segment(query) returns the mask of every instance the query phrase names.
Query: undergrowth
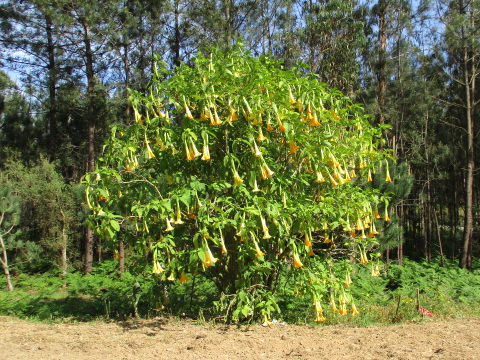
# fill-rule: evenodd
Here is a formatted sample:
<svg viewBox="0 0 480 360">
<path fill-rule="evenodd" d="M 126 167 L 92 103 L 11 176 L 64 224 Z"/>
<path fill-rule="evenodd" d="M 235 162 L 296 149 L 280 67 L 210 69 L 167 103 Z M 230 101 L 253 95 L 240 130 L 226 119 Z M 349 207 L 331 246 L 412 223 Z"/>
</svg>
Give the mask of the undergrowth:
<svg viewBox="0 0 480 360">
<path fill-rule="evenodd" d="M 105 261 L 87 276 L 75 271 L 62 278 L 59 273 L 49 272 L 38 275 L 19 274 L 15 279 L 15 290 L 7 293 L 4 278 L 0 279 L 0 314 L 45 321 L 89 321 L 97 319 L 112 319 L 120 320 L 136 316 L 147 318 L 158 316 L 186 316 L 203 320 L 216 321 L 214 301 L 219 296 L 213 283 L 199 275 L 184 284 L 164 283 L 153 278 L 148 270 L 136 271 L 136 275 L 127 272 L 120 278 L 114 261 Z M 434 318 L 450 318 L 480 316 L 480 270 L 468 271 L 458 268 L 457 264 L 448 262 L 442 267 L 439 261 L 417 263 L 406 259 L 403 266 L 392 264 L 377 277 L 371 277 L 370 269 L 359 265 L 354 267 L 351 290 L 361 314 L 342 316 L 328 309 L 328 303 L 324 306 L 326 320 L 323 325 L 347 323 L 357 326 L 367 326 L 373 324 L 387 324 L 412 321 L 421 321 L 424 317 L 417 309 L 417 289 L 420 306 L 432 312 Z M 293 295 L 289 291 L 277 296 L 277 302 L 281 311 L 276 317 L 288 323 L 308 324 L 312 322 L 312 305 Z"/>
</svg>

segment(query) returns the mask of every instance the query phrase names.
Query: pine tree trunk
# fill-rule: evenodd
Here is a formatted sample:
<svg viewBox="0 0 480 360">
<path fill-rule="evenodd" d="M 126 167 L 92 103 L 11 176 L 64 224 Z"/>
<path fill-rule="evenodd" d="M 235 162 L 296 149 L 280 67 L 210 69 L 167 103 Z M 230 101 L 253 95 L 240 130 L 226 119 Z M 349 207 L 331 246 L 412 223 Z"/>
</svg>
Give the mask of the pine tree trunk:
<svg viewBox="0 0 480 360">
<path fill-rule="evenodd" d="M 465 43 L 463 51 L 463 65 L 466 107 L 465 108 L 467 124 L 467 152 L 466 150 L 467 169 L 465 183 L 465 210 L 464 221 L 463 244 L 462 254 L 460 262 L 460 267 L 471 269 L 471 256 L 473 229 L 473 193 L 474 171 L 474 120 L 473 116 L 474 110 L 475 83 L 476 75 L 475 61 L 469 57 L 469 46 Z"/>
<path fill-rule="evenodd" d="M 5 278 L 6 276 L 7 290 L 9 291 L 13 291 L 14 289 L 13 285 L 11 281 L 11 278 L 9 270 L 7 253 L 6 251 L 6 247 L 5 247 L 2 234 L 0 234 L 0 243 L 2 250 L 2 259 L 0 259 L 4 272 Z"/>
<path fill-rule="evenodd" d="M 56 92 L 56 73 L 55 50 L 53 39 L 52 19 L 47 15 L 45 16 L 46 26 L 47 44 L 46 49 L 48 56 L 48 63 L 47 67 L 48 71 L 48 82 L 49 104 L 48 109 L 49 131 L 48 143 L 49 157 L 52 161 L 56 158 L 56 154 L 58 145 L 57 115 Z"/>
<path fill-rule="evenodd" d="M 85 59 L 87 82 L 87 87 L 88 107 L 87 111 L 88 123 L 88 143 L 87 148 L 88 158 L 86 171 L 91 172 L 95 170 L 95 127 L 96 125 L 94 107 L 94 98 L 95 78 L 93 66 L 93 56 L 90 39 L 89 28 L 84 22 L 83 25 L 84 33 Z M 93 248 L 94 238 L 92 230 L 87 225 L 86 229 L 85 240 L 85 263 L 84 272 L 89 274 L 92 270 L 93 258 Z"/>
<path fill-rule="evenodd" d="M 385 120 L 385 116 L 384 114 L 385 108 L 386 90 L 387 86 L 386 81 L 386 45 L 387 39 L 385 18 L 386 14 L 386 0 L 379 0 L 378 5 L 378 24 L 379 28 L 378 32 L 379 50 L 377 69 L 378 91 L 378 103 L 377 124 L 384 124 Z"/>
</svg>

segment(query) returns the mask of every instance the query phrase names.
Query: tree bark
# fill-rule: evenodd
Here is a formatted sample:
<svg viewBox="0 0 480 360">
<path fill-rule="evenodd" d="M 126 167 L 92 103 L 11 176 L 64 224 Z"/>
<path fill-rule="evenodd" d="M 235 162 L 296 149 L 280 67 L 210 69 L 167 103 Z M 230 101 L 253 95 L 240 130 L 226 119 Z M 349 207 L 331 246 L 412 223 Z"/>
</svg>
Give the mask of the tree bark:
<svg viewBox="0 0 480 360">
<path fill-rule="evenodd" d="M 379 49 L 377 69 L 378 91 L 378 107 L 379 107 L 376 120 L 378 124 L 385 124 L 385 116 L 384 114 L 385 110 L 386 88 L 387 88 L 386 79 L 386 44 L 387 40 L 386 27 L 386 9 L 387 5 L 385 0 L 379 0 L 378 5 L 378 24 L 379 28 L 378 33 Z"/>
<path fill-rule="evenodd" d="M 88 107 L 87 111 L 88 123 L 88 140 L 87 151 L 88 157 L 86 171 L 91 172 L 95 170 L 95 130 L 96 122 L 94 108 L 95 97 L 94 99 L 95 77 L 93 55 L 91 45 L 89 25 L 88 27 L 83 21 L 82 26 L 84 30 L 83 39 L 85 50 L 85 61 L 87 81 L 87 89 Z M 85 263 L 84 272 L 89 274 L 92 270 L 93 258 L 93 248 L 94 238 L 92 230 L 87 225 L 85 236 Z"/>
<path fill-rule="evenodd" d="M 48 62 L 47 66 L 48 74 L 48 81 L 49 103 L 48 111 L 49 127 L 49 134 L 48 143 L 49 157 L 51 161 L 55 160 L 58 144 L 57 115 L 56 92 L 56 84 L 57 78 L 55 56 L 55 46 L 53 40 L 53 36 L 52 19 L 47 14 L 45 17 L 47 41 L 47 45 L 46 48 L 48 56 Z"/>
<path fill-rule="evenodd" d="M 471 45 L 467 42 L 474 40 L 466 39 L 463 48 L 463 71 L 465 91 L 465 107 L 467 126 L 467 143 L 466 156 L 467 168 L 465 182 L 465 212 L 464 221 L 463 244 L 462 255 L 460 261 L 460 267 L 471 269 L 472 253 L 473 219 L 473 194 L 474 172 L 475 167 L 474 158 L 474 120 L 475 88 L 477 72 L 474 56 L 471 55 Z M 470 14 L 465 15 L 469 17 L 473 27 L 473 10 L 470 10 Z"/>
<path fill-rule="evenodd" d="M 6 276 L 7 290 L 9 291 L 13 291 L 14 289 L 13 285 L 11 281 L 11 278 L 9 270 L 7 253 L 6 251 L 6 247 L 5 247 L 2 234 L 0 234 L 0 243 L 2 250 L 2 259 L 0 259 L 4 272 L 5 278 Z"/>
</svg>

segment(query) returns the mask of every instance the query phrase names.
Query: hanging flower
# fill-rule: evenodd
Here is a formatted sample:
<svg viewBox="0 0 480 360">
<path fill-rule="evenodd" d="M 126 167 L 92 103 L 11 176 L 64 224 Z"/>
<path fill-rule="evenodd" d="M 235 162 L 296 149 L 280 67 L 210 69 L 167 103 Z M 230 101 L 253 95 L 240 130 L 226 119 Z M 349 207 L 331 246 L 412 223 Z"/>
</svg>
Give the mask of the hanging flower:
<svg viewBox="0 0 480 360">
<path fill-rule="evenodd" d="M 257 145 L 254 139 L 254 148 L 253 152 L 256 157 L 260 157 L 262 154 Z"/>
<path fill-rule="evenodd" d="M 166 221 L 166 230 L 164 231 L 168 232 L 174 230 L 174 229 L 171 224 L 170 220 L 167 216 Z"/>
<path fill-rule="evenodd" d="M 386 222 L 391 221 L 391 217 L 390 219 L 387 208 L 387 204 L 385 207 L 384 221 L 385 220 Z"/>
<path fill-rule="evenodd" d="M 158 261 L 155 261 L 153 265 L 152 273 L 155 274 L 160 274 L 164 272 L 165 271 Z"/>
<path fill-rule="evenodd" d="M 315 254 L 312 247 L 310 247 L 309 246 L 307 255 L 310 256 L 314 256 Z"/>
<path fill-rule="evenodd" d="M 373 180 L 371 171 L 369 169 L 367 179 L 368 182 L 372 182 Z"/>
<path fill-rule="evenodd" d="M 293 265 L 295 268 L 299 268 L 304 266 L 303 264 L 300 260 L 298 253 L 294 253 L 293 256 Z"/>
<path fill-rule="evenodd" d="M 295 142 L 294 140 L 290 140 L 289 145 L 290 143 L 290 148 L 289 153 L 292 154 L 296 154 L 296 153 L 299 148 L 299 147 Z"/>
<path fill-rule="evenodd" d="M 189 277 L 184 273 L 186 272 L 182 272 L 178 281 L 180 282 L 178 283 L 185 283 L 189 281 Z"/>
<path fill-rule="evenodd" d="M 356 307 L 354 303 L 352 303 L 351 306 L 351 312 L 352 316 L 355 316 L 359 314 L 359 312 Z"/>
<path fill-rule="evenodd" d="M 314 180 L 318 183 L 322 183 L 325 182 L 325 178 L 324 177 L 320 170 L 316 171 L 316 180 Z"/>
<path fill-rule="evenodd" d="M 308 124 L 309 126 L 316 127 L 320 126 L 320 122 L 318 121 L 317 114 L 316 112 L 313 112 L 313 116 L 310 120 Z"/>
<path fill-rule="evenodd" d="M 296 101 L 293 95 L 291 88 L 289 86 L 289 99 L 288 99 L 289 101 L 292 105 L 296 103 Z"/>
<path fill-rule="evenodd" d="M 351 279 L 350 273 L 347 273 L 345 278 L 345 282 L 344 283 L 345 287 L 349 288 L 352 283 L 353 283 Z"/>
<path fill-rule="evenodd" d="M 204 262 L 203 262 L 205 267 L 209 267 L 215 264 L 215 263 L 218 259 L 214 257 L 211 251 L 207 244 L 204 250 Z"/>
<path fill-rule="evenodd" d="M 331 311 L 338 311 L 333 293 L 331 293 L 330 298 L 330 303 Z"/>
<path fill-rule="evenodd" d="M 147 155 L 149 159 L 151 159 L 155 158 L 155 156 L 151 149 L 149 145 L 148 139 L 147 138 L 145 133 L 145 142 L 147 151 Z"/>
<path fill-rule="evenodd" d="M 181 213 L 179 203 L 177 199 L 175 215 L 175 219 L 174 224 L 182 224 L 184 223 L 181 218 Z"/>
<path fill-rule="evenodd" d="M 387 167 L 386 174 L 385 182 L 391 182 L 392 180 L 389 173 L 389 169 Z"/>
<path fill-rule="evenodd" d="M 261 176 L 262 180 L 264 180 L 268 179 L 272 177 L 274 173 L 268 166 L 266 163 L 263 163 L 261 166 Z"/>
<path fill-rule="evenodd" d="M 184 100 L 184 104 L 186 117 L 190 120 L 193 120 L 193 117 L 189 108 L 185 100 L 185 97 Z"/>
<path fill-rule="evenodd" d="M 262 128 L 261 126 L 257 127 L 259 128 L 259 134 L 256 140 L 260 142 L 263 141 L 267 140 L 267 138 L 263 135 Z"/>
<path fill-rule="evenodd" d="M 256 257 L 260 257 L 264 256 L 264 254 L 260 249 L 258 243 L 254 240 L 253 240 L 256 252 Z"/>
<path fill-rule="evenodd" d="M 304 242 L 305 246 L 309 247 L 313 246 L 312 245 L 308 231 L 306 231 L 304 237 Z"/>
</svg>

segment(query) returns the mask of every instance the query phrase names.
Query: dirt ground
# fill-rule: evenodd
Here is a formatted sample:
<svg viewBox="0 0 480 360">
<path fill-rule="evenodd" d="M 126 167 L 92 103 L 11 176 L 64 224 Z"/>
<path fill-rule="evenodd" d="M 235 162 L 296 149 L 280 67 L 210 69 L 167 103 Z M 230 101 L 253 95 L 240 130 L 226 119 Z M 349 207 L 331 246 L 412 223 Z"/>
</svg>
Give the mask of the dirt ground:
<svg viewBox="0 0 480 360">
<path fill-rule="evenodd" d="M 254 359 L 353 359 L 357 360 L 382 359 L 480 359 L 480 319 L 440 321 L 426 321 L 421 323 L 390 326 L 360 328 L 333 326 L 326 327 L 316 326 L 273 325 L 269 327 L 255 326 L 244 328 L 195 324 L 191 321 L 158 319 L 145 321 L 118 323 L 42 324 L 0 316 L 0 359 L 7 360 L 61 359 L 78 360 L 93 359 L 97 360 L 150 359 L 187 360 L 208 359 L 212 360 L 235 359 L 249 360 Z"/>
</svg>

